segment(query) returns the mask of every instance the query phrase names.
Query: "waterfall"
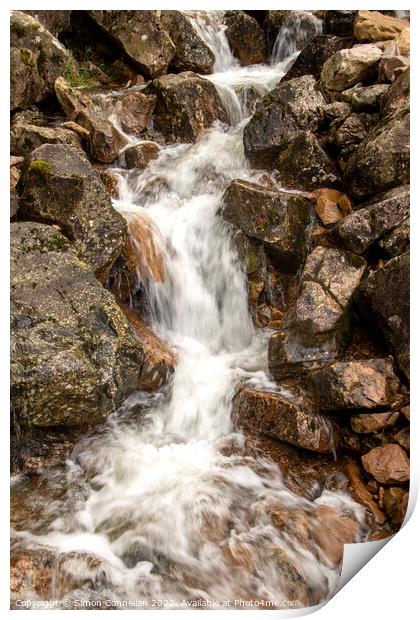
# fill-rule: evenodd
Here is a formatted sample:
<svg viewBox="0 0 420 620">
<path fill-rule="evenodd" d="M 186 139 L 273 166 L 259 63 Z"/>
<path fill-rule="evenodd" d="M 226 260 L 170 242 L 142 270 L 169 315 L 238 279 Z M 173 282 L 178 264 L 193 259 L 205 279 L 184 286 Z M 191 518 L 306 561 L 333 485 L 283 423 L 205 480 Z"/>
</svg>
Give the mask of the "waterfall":
<svg viewBox="0 0 420 620">
<path fill-rule="evenodd" d="M 273 48 L 271 58 L 271 64 L 275 65 L 301 51 L 310 40 L 316 36 L 322 34 L 323 28 L 323 22 L 312 13 L 307 11 L 293 11 L 285 19 L 277 35 Z"/>
<path fill-rule="evenodd" d="M 314 603 L 305 592 L 317 592 L 318 601 L 332 595 L 340 570 L 323 559 L 316 544 L 304 545 L 296 532 L 275 528 L 266 512 L 274 507 L 295 511 L 306 523 L 316 522 L 319 505 L 338 507 L 363 525 L 363 510 L 343 493 L 324 492 L 312 500 L 297 495 L 286 486 L 277 466 L 268 458 L 243 455 L 245 437 L 231 426 L 231 403 L 239 383 L 248 381 L 270 390 L 278 389 L 267 376 L 266 355 L 269 331 L 255 329 L 248 312 L 246 281 L 226 227 L 217 214 L 223 190 L 234 177 L 254 181 L 259 177 L 249 169 L 243 153 L 242 136 L 247 114 L 237 94 L 246 85 L 261 94 L 268 92 L 283 76 L 298 47 L 291 34 L 299 29 L 298 22 L 286 25 L 276 46 L 272 66 L 240 67 L 227 46 L 221 12 L 189 12 L 192 22 L 216 55 L 215 73 L 208 77 L 217 87 L 230 114 L 230 127 L 216 124 L 196 144 L 166 145 L 136 180 L 120 168 L 120 193 L 113 206 L 126 217 L 134 245 L 139 244 L 137 273 L 147 295 L 154 330 L 176 350 L 178 361 L 171 384 L 155 396 L 135 393 L 110 418 L 104 429 L 83 439 L 77 445 L 59 484 L 66 492 L 46 507 L 45 527 L 16 534 L 17 543 L 54 549 L 62 561 L 56 571 L 77 585 L 78 599 L 97 597 L 118 601 L 124 599 L 165 600 L 166 607 L 185 608 L 185 601 L 214 601 L 241 599 L 273 600 L 280 609 L 286 600 L 299 599 L 298 605 Z"/>
</svg>

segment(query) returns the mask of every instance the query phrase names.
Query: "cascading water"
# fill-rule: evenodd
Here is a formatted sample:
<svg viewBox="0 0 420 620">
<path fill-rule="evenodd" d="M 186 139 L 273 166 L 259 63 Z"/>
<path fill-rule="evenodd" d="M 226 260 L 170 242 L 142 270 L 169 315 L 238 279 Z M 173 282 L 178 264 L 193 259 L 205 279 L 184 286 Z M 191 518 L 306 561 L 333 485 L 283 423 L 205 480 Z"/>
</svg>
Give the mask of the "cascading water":
<svg viewBox="0 0 420 620">
<path fill-rule="evenodd" d="M 279 31 L 274 44 L 271 57 L 271 63 L 275 65 L 301 51 L 306 44 L 313 38 L 318 35 L 322 34 L 323 28 L 323 22 L 312 13 L 308 11 L 296 11 L 290 13 L 285 19 Z"/>
<path fill-rule="evenodd" d="M 134 240 L 149 239 L 149 245 L 139 247 L 138 275 L 148 296 L 153 327 L 176 350 L 178 361 L 171 384 L 158 395 L 133 394 L 111 417 L 103 430 L 79 442 L 64 471 L 57 472 L 54 484 L 66 488 L 57 499 L 43 506 L 42 516 L 29 530 L 14 531 L 15 545 L 31 548 L 47 548 L 55 554 L 56 597 L 62 597 L 64 580 L 67 585 L 66 598 L 119 601 L 132 599 L 152 605 L 180 608 L 198 603 L 215 608 L 220 600 L 269 601 L 268 606 L 280 608 L 293 601 L 296 606 L 312 605 L 329 596 L 337 583 L 338 572 L 314 541 L 300 539 L 299 529 L 277 529 L 268 515 L 275 509 L 291 510 L 308 528 L 316 524 L 319 506 L 337 507 L 358 521 L 363 536 L 363 510 L 344 493 L 324 491 L 311 501 L 288 490 L 276 465 L 269 459 L 250 457 L 243 451 L 244 437 L 232 428 L 231 403 L 239 382 L 248 382 L 268 390 L 278 389 L 266 375 L 267 331 L 254 329 L 247 307 L 246 282 L 228 234 L 217 214 L 223 190 L 233 178 L 256 180 L 259 174 L 249 171 L 242 148 L 242 132 L 247 118 L 236 94 L 244 85 L 264 94 L 280 80 L 291 59 L 271 66 L 239 67 L 228 49 L 219 13 L 194 12 L 189 15 L 216 55 L 216 72 L 209 77 L 222 94 L 227 108 L 236 109 L 231 127 L 216 125 L 197 144 L 162 146 L 159 156 L 135 180 L 120 168 L 120 194 L 114 205 L 127 219 Z"/>
</svg>

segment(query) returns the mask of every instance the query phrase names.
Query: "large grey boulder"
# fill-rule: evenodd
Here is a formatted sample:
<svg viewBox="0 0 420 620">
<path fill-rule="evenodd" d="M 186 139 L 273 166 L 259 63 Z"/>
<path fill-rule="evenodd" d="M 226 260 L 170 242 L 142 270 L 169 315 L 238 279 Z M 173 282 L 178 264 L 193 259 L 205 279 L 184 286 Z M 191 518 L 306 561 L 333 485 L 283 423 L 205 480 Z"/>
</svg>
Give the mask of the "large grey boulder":
<svg viewBox="0 0 420 620">
<path fill-rule="evenodd" d="M 92 10 L 88 12 L 92 18 L 111 40 L 124 50 L 127 55 L 148 78 L 154 78 L 162 75 L 167 72 L 168 67 L 176 52 L 174 44 L 161 23 L 159 11 L 147 10 Z"/>
<path fill-rule="evenodd" d="M 192 25 L 190 18 L 181 11 L 169 10 L 161 11 L 161 19 L 163 26 L 170 37 L 175 46 L 175 54 L 171 61 L 170 66 L 178 72 L 191 71 L 202 74 L 208 74 L 212 73 L 215 60 L 214 54 Z"/>
<path fill-rule="evenodd" d="M 127 238 L 127 227 L 124 218 L 113 208 L 111 200 L 98 174 L 81 151 L 72 146 L 46 144 L 34 150 L 25 160 L 20 183 L 21 199 L 20 203 L 22 217 L 60 225 L 64 233 L 72 239 L 75 246 L 83 255 L 84 259 L 90 264 L 97 277 L 104 282 L 113 263 L 121 252 Z"/>
<path fill-rule="evenodd" d="M 64 236 L 55 227 L 32 222 L 12 223 L 11 244 L 11 317 L 12 321 L 11 364 L 11 396 L 14 421 L 22 426 L 88 425 L 103 421 L 137 386 L 143 355 L 141 346 L 130 324 L 116 304 L 112 295 L 102 287 L 87 264 Z"/>
<path fill-rule="evenodd" d="M 379 63 L 383 55 L 383 51 L 377 46 L 372 44 L 370 45 L 359 45 L 349 49 L 341 50 L 337 52 L 327 60 L 323 67 L 320 78 L 321 86 L 329 91 L 343 91 L 360 82 L 365 82 L 376 77 L 378 73 Z"/>
<path fill-rule="evenodd" d="M 258 102 L 255 112 L 245 128 L 243 137 L 245 154 L 252 165 L 261 168 L 272 167 L 279 154 L 303 131 L 317 132 L 323 118 L 323 111 L 326 101 L 318 89 L 314 76 L 306 75 L 280 84 Z"/>
<path fill-rule="evenodd" d="M 71 145 L 82 150 L 82 143 L 80 138 L 74 131 L 60 127 L 44 127 L 36 125 L 26 124 L 13 124 L 11 128 L 10 139 L 10 152 L 14 155 L 26 155 L 43 144 L 64 144 Z"/>
<path fill-rule="evenodd" d="M 54 83 L 57 78 L 64 73 L 65 69 L 74 62 L 66 49 L 44 26 L 32 16 L 20 11 L 12 11 L 10 19 L 10 105 L 11 109 L 26 108 L 32 104 L 37 103 L 54 94 Z"/>
</svg>

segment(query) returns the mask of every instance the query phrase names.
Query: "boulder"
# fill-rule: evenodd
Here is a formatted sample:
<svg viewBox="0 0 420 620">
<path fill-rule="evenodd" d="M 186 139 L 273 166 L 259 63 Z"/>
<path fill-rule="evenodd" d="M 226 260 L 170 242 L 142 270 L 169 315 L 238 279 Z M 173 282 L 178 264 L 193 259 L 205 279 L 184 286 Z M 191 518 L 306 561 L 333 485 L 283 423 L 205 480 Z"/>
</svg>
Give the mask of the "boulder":
<svg viewBox="0 0 420 620">
<path fill-rule="evenodd" d="M 282 186 L 293 189 L 302 189 L 308 191 L 327 186 L 332 187 L 336 187 L 340 182 L 340 174 L 334 163 L 322 148 L 314 134 L 309 131 L 302 132 L 293 140 L 288 148 L 281 152 L 276 162 L 275 167 L 278 172 L 278 178 Z"/>
<path fill-rule="evenodd" d="M 33 17 L 20 11 L 12 11 L 10 21 L 10 68 L 11 72 L 10 95 L 10 106 L 12 110 L 18 108 L 26 108 L 35 103 L 40 102 L 54 94 L 54 81 L 65 72 L 66 68 L 74 62 L 66 49 L 52 34 Z"/>
<path fill-rule="evenodd" d="M 55 227 L 31 222 L 12 223 L 11 244 L 11 301 L 12 305 L 11 384 L 11 398 L 14 418 L 20 426 L 67 426 L 88 425 L 103 421 L 137 387 L 143 356 L 141 345 L 128 321 L 117 306 L 112 295 L 97 282 L 92 271 L 69 242 Z"/>
<path fill-rule="evenodd" d="M 406 108 L 394 114 L 387 116 L 370 131 L 353 153 L 346 167 L 344 174 L 344 186 L 348 194 L 354 199 L 356 203 L 392 188 L 409 182 L 410 147 L 409 138 L 410 113 Z"/>
<path fill-rule="evenodd" d="M 211 50 L 197 32 L 188 16 L 181 11 L 169 10 L 161 11 L 161 18 L 162 24 L 175 46 L 175 54 L 170 63 L 170 67 L 177 72 L 191 71 L 202 74 L 212 74 L 215 57 Z"/>
<path fill-rule="evenodd" d="M 64 32 L 71 31 L 71 18 L 72 10 L 29 10 L 22 12 L 30 15 L 36 19 L 55 37 Z"/>
<path fill-rule="evenodd" d="M 351 48 L 352 44 L 352 38 L 346 38 L 330 35 L 320 35 L 313 38 L 302 50 L 291 67 L 282 79 L 282 83 L 294 78 L 309 74 L 314 76 L 317 80 L 320 78 L 322 69 L 326 61 L 337 52 L 343 49 Z"/>
<path fill-rule="evenodd" d="M 331 506 L 320 504 L 315 510 L 316 521 L 312 528 L 311 537 L 320 550 L 324 561 L 334 566 L 338 565 L 342 560 L 344 551 L 344 544 L 349 544 L 361 541 L 358 522 L 353 518 Z"/>
<path fill-rule="evenodd" d="M 393 440 L 406 450 L 408 452 L 410 452 L 410 431 L 409 427 L 405 427 L 400 430 L 400 431 L 393 435 Z"/>
<path fill-rule="evenodd" d="M 376 123 L 378 119 L 372 115 L 364 113 L 359 114 L 350 114 L 338 127 L 332 134 L 330 137 L 330 142 L 335 145 L 343 149 L 357 145 L 362 141 L 370 130 Z"/>
<path fill-rule="evenodd" d="M 374 448 L 366 454 L 362 456 L 362 463 L 366 472 L 370 474 L 381 484 L 390 485 L 408 482 L 410 477 L 410 463 L 406 453 L 399 445 L 393 444 L 387 444 L 387 445 Z"/>
<path fill-rule="evenodd" d="M 88 12 L 92 18 L 111 40 L 121 48 L 146 77 L 152 79 L 165 74 L 176 52 L 174 44 L 161 23 L 158 11 L 148 10 L 92 10 Z"/>
<path fill-rule="evenodd" d="M 231 50 L 234 56 L 239 60 L 241 65 L 246 66 L 265 62 L 267 55 L 267 48 L 265 35 L 263 30 L 256 20 L 242 11 L 227 11 L 224 17 L 227 27 L 225 31 L 225 35 L 228 41 Z"/>
<path fill-rule="evenodd" d="M 234 399 L 233 412 L 233 421 L 236 426 L 243 426 L 253 431 L 260 433 L 305 449 L 320 453 L 332 453 L 339 447 L 339 436 L 337 431 L 327 419 L 315 413 L 307 407 L 298 404 L 293 400 L 288 400 L 279 393 L 262 391 L 249 387 L 244 387 Z"/>
<path fill-rule="evenodd" d="M 117 93 L 101 99 L 99 103 L 100 109 L 104 111 L 107 118 L 113 116 L 118 122 L 124 132 L 138 137 L 147 127 L 151 120 L 156 103 L 156 95 L 147 95 L 139 90 L 127 93 Z"/>
<path fill-rule="evenodd" d="M 338 222 L 351 211 L 351 204 L 346 194 L 330 188 L 321 188 L 316 190 L 312 193 L 312 197 L 316 200 L 316 204 L 315 211 L 324 226 L 328 227 Z"/>
<path fill-rule="evenodd" d="M 401 32 L 409 26 L 409 21 L 406 19 L 401 19 L 384 14 L 378 11 L 372 11 L 360 10 L 354 22 L 354 37 L 360 42 L 378 42 L 396 38 Z"/>
<path fill-rule="evenodd" d="M 409 310 L 410 296 L 410 265 L 409 252 L 394 258 L 387 262 L 384 267 L 378 269 L 365 279 L 356 292 L 355 301 L 361 313 L 374 330 L 381 334 L 393 353 L 400 370 L 409 378 L 409 354 L 410 330 L 409 326 L 410 314 Z"/>
<path fill-rule="evenodd" d="M 375 523 L 382 525 L 387 517 L 379 508 L 378 505 L 373 496 L 366 486 L 362 478 L 362 471 L 356 462 L 348 459 L 345 464 L 345 472 L 349 480 L 351 494 L 354 500 L 363 505 L 373 516 Z"/>
<path fill-rule="evenodd" d="M 354 31 L 354 24 L 357 14 L 357 10 L 327 10 L 324 15 L 325 29 L 326 34 L 331 34 L 340 37 L 353 37 Z"/>
<path fill-rule="evenodd" d="M 359 254 L 364 253 L 371 245 L 406 219 L 409 213 L 410 205 L 410 186 L 401 186 L 376 197 L 366 204 L 358 206 L 356 210 L 340 221 L 329 233 L 329 237 L 332 241 L 349 250 Z"/>
<path fill-rule="evenodd" d="M 82 144 L 79 136 L 73 131 L 60 127 L 42 127 L 34 125 L 17 124 L 19 125 L 12 125 L 10 137 L 10 152 L 15 155 L 25 155 L 43 144 L 62 144 L 71 145 L 82 150 Z"/>
<path fill-rule="evenodd" d="M 388 84 L 375 84 L 373 85 L 364 87 L 361 85 L 357 85 L 348 91 L 344 91 L 341 95 L 342 99 L 346 101 L 345 97 L 346 93 L 350 95 L 349 103 L 351 104 L 353 110 L 357 112 L 364 112 L 379 111 L 380 106 L 382 99 L 386 97 L 390 87 Z"/>
<path fill-rule="evenodd" d="M 152 160 L 157 158 L 160 150 L 159 145 L 153 142 L 146 142 L 127 148 L 124 152 L 127 169 L 133 169 L 144 170 Z"/>
<path fill-rule="evenodd" d="M 400 527 L 404 520 L 407 509 L 409 497 L 409 492 L 398 487 L 390 487 L 385 490 L 383 500 L 384 508 L 387 515 L 393 525 Z"/>
<path fill-rule="evenodd" d="M 89 150 L 92 158 L 103 163 L 109 163 L 113 161 L 117 158 L 120 151 L 126 144 L 126 140 L 108 119 L 105 114 L 97 107 L 89 96 L 78 89 L 70 87 L 64 78 L 58 78 L 55 84 L 55 91 L 59 102 L 68 119 L 75 122 L 84 128 L 89 132 Z"/>
<path fill-rule="evenodd" d="M 377 358 L 375 359 L 352 360 L 348 362 L 336 362 L 326 367 L 310 373 L 307 380 L 307 384 L 319 408 L 324 411 L 337 411 L 359 409 L 376 409 L 382 407 L 388 407 L 392 405 L 399 387 L 399 382 L 393 370 L 392 360 Z"/>
<path fill-rule="evenodd" d="M 328 104 L 324 107 L 324 115 L 326 119 L 329 123 L 336 121 L 337 123 L 341 123 L 350 115 L 352 111 L 351 107 L 348 102 L 340 101 L 335 101 L 335 102 Z"/>
<path fill-rule="evenodd" d="M 301 291 L 296 302 L 283 319 L 284 330 L 272 334 L 269 343 L 268 359 L 270 372 L 277 379 L 299 375 L 324 365 L 338 356 L 349 336 L 349 306 L 353 293 L 359 284 L 366 266 L 364 259 L 349 252 L 317 246 L 308 257 L 302 275 Z"/>
<path fill-rule="evenodd" d="M 125 242 L 127 230 L 124 218 L 114 210 L 112 203 L 97 173 L 80 150 L 71 146 L 46 144 L 34 150 L 24 161 L 21 183 L 21 208 L 23 217 L 59 225 L 65 234 L 71 238 L 76 248 L 90 265 L 99 279 L 104 282 L 114 261 L 120 253 Z"/>
<path fill-rule="evenodd" d="M 384 52 L 376 45 L 371 44 L 369 45 L 360 45 L 349 49 L 345 49 L 337 52 L 327 60 L 322 69 L 320 80 L 321 86 L 327 90 L 332 91 L 343 91 L 360 82 L 365 82 L 374 79 L 378 74 L 379 63 Z"/>
<path fill-rule="evenodd" d="M 393 113 L 403 108 L 408 108 L 410 101 L 410 71 L 408 68 L 406 71 L 402 72 L 389 88 L 382 100 L 381 105 L 381 113 L 385 116 Z"/>
<path fill-rule="evenodd" d="M 272 167 L 278 156 L 302 131 L 311 131 L 315 133 L 319 128 L 323 117 L 323 109 L 326 103 L 324 97 L 318 89 L 314 76 L 306 75 L 280 84 L 258 102 L 255 112 L 246 126 L 243 137 L 245 154 L 252 165 L 259 168 Z"/>
<path fill-rule="evenodd" d="M 352 430 L 357 433 L 361 434 L 378 432 L 391 427 L 394 426 L 399 417 L 399 411 L 394 412 L 374 413 L 365 413 L 353 415 L 350 420 Z"/>
<path fill-rule="evenodd" d="M 274 263 L 283 271 L 296 271 L 304 263 L 310 231 L 311 215 L 311 206 L 308 200 L 300 196 L 284 192 L 274 191 L 260 185 L 237 179 L 230 183 L 222 198 L 221 214 L 224 219 L 243 231 L 247 236 L 263 242 L 265 248 Z"/>
<path fill-rule="evenodd" d="M 391 231 L 383 236 L 378 243 L 378 246 L 388 259 L 396 257 L 408 251 L 410 247 L 410 218 L 407 217 Z"/>
<path fill-rule="evenodd" d="M 401 74 L 409 69 L 410 64 L 409 59 L 401 55 L 397 55 L 391 54 L 388 55 L 384 54 L 379 64 L 379 70 L 378 74 L 380 82 L 394 82 Z"/>
<path fill-rule="evenodd" d="M 227 122 L 227 116 L 219 95 L 214 85 L 209 81 L 191 72 L 186 72 L 175 75 L 166 75 L 149 83 L 145 91 L 148 94 L 157 94 L 157 103 L 154 115 L 154 127 L 163 134 L 166 139 L 171 142 L 194 142 L 203 135 L 204 131 L 213 125 L 215 121 Z"/>
</svg>

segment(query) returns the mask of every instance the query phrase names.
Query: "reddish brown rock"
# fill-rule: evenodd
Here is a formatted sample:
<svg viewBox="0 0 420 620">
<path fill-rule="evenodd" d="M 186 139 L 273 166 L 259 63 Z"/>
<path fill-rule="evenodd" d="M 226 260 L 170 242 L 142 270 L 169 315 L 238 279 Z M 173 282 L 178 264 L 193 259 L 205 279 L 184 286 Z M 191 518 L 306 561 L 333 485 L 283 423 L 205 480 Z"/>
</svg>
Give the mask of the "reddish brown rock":
<svg viewBox="0 0 420 620">
<path fill-rule="evenodd" d="M 408 481 L 410 477 L 410 463 L 406 453 L 399 445 L 393 444 L 386 444 L 388 445 L 374 448 L 362 457 L 362 462 L 364 469 L 376 479 L 379 483 L 389 485 L 403 483 Z"/>
<path fill-rule="evenodd" d="M 317 523 L 312 529 L 312 536 L 315 543 L 320 548 L 322 556 L 331 564 L 336 565 L 342 560 L 344 544 L 348 544 L 358 542 L 359 526 L 355 520 L 331 507 L 326 505 L 320 505 L 315 511 L 317 518 Z"/>
<path fill-rule="evenodd" d="M 43 551 L 36 551 L 12 550 L 10 568 L 10 588 L 12 601 L 35 593 L 42 599 L 47 599 L 52 595 L 54 567 L 54 558 L 53 554 Z"/>
<path fill-rule="evenodd" d="M 409 427 L 407 427 L 402 429 L 397 433 L 393 436 L 393 440 L 396 442 L 403 448 L 408 452 L 410 451 L 410 432 Z"/>
<path fill-rule="evenodd" d="M 328 227 L 334 224 L 350 213 L 351 209 L 351 204 L 346 194 L 333 189 L 324 187 L 313 191 L 312 195 L 316 202 L 315 210 L 323 225 Z"/>
<path fill-rule="evenodd" d="M 139 170 L 143 170 L 146 168 L 150 161 L 157 158 L 160 150 L 158 144 L 151 142 L 146 142 L 130 147 L 124 151 L 126 164 L 128 169 L 134 168 Z"/>
<path fill-rule="evenodd" d="M 339 436 L 334 426 L 325 418 L 316 414 L 306 406 L 297 404 L 293 400 L 288 400 L 279 393 L 257 390 L 250 387 L 246 387 L 239 392 L 234 401 L 233 416 L 234 423 L 254 430 L 261 433 L 303 448 L 320 453 L 328 453 L 333 452 L 339 447 Z"/>
<path fill-rule="evenodd" d="M 409 495 L 407 491 L 398 487 L 391 487 L 385 490 L 383 501 L 385 510 L 392 524 L 400 527 L 403 521 L 407 510 Z"/>
<path fill-rule="evenodd" d="M 266 58 L 267 50 L 266 40 L 264 31 L 255 19 L 247 14 L 243 11 L 228 11 L 225 15 L 225 19 L 227 26 L 225 33 L 233 54 L 239 59 L 241 65 L 248 65 L 264 63 Z"/>
<path fill-rule="evenodd" d="M 351 417 L 351 426 L 354 431 L 358 433 L 370 433 L 380 431 L 386 428 L 392 427 L 397 421 L 399 416 L 399 412 L 387 412 L 383 413 L 368 413 L 355 415 Z"/>
<path fill-rule="evenodd" d="M 379 508 L 377 504 L 374 500 L 373 495 L 364 483 L 361 476 L 361 470 L 357 464 L 352 461 L 348 460 L 345 466 L 345 473 L 347 474 L 350 484 L 350 491 L 353 498 L 354 499 L 365 507 L 373 516 L 375 522 L 380 525 L 384 523 L 385 519 L 385 515 Z M 377 485 L 376 480 L 374 485 Z"/>
</svg>

